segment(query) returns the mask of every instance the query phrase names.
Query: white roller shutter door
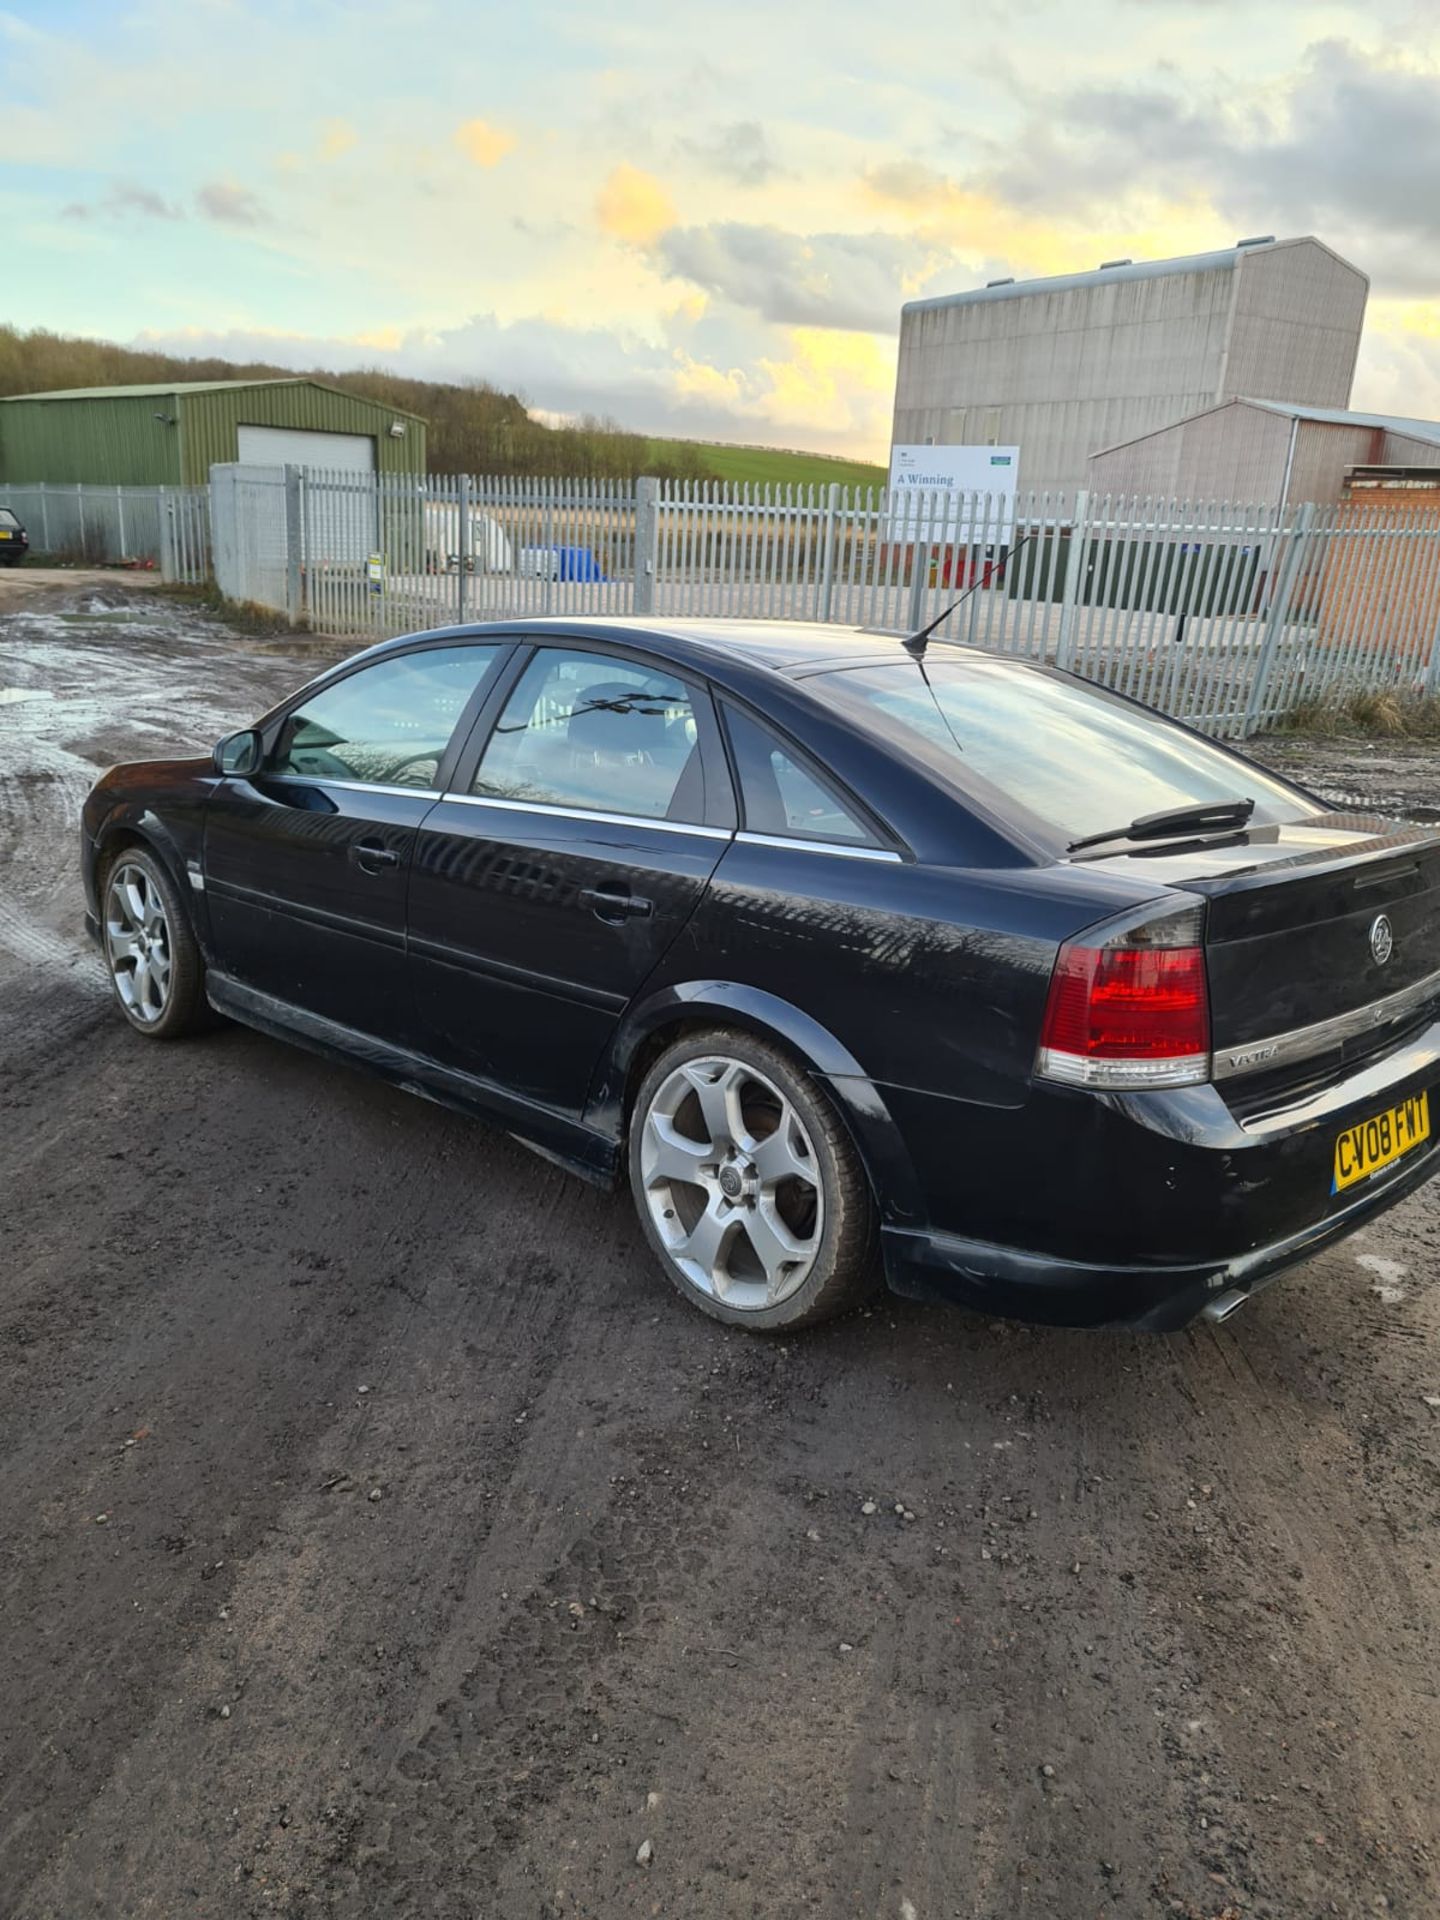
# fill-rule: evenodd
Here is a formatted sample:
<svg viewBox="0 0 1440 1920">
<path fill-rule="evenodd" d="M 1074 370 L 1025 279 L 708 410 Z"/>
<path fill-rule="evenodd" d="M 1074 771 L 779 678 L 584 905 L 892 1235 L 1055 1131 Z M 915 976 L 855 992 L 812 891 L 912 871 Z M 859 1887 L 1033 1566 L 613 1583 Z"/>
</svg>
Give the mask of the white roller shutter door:
<svg viewBox="0 0 1440 1920">
<path fill-rule="evenodd" d="M 307 470 L 304 523 L 305 564 L 309 567 L 358 566 L 380 544 L 377 490 L 374 481 L 377 450 L 372 436 L 303 429 L 241 424 L 238 428 L 239 457 L 243 464 L 271 466 L 297 465 Z"/>
<path fill-rule="evenodd" d="M 238 458 L 241 463 L 259 465 L 281 465 L 292 464 L 320 469 L 374 472 L 376 468 L 376 448 L 373 436 L 243 424 L 238 427 Z"/>
</svg>

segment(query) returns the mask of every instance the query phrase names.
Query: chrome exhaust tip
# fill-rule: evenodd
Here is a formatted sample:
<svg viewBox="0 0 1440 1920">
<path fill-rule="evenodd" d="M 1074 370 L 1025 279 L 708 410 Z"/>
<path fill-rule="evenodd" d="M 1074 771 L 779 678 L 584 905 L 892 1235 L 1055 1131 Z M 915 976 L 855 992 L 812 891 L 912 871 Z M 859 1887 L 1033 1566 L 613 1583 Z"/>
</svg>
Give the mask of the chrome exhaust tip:
<svg viewBox="0 0 1440 1920">
<path fill-rule="evenodd" d="M 1220 1324 L 1227 1320 L 1251 1297 L 1248 1291 L 1239 1289 L 1230 1289 L 1206 1303 L 1201 1312 L 1201 1317 L 1213 1324 Z"/>
</svg>

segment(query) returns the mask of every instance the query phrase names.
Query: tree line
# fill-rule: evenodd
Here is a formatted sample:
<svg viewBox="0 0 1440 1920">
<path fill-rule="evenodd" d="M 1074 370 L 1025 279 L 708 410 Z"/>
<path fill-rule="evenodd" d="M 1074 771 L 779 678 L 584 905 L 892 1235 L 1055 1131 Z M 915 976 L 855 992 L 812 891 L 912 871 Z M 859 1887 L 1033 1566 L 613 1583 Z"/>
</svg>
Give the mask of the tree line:
<svg viewBox="0 0 1440 1920">
<path fill-rule="evenodd" d="M 339 373 L 317 367 L 300 373 L 384 405 L 417 414 L 427 421 L 427 462 L 430 472 L 629 479 L 645 473 L 664 479 L 695 480 L 715 477 L 701 452 L 685 443 L 656 442 L 599 416 L 553 427 L 533 419 L 520 398 L 483 381 L 439 382 L 403 377 L 377 368 Z M 216 357 L 189 358 L 41 329 L 26 331 L 0 324 L 0 396 L 98 386 L 297 377 L 297 370 L 259 362 L 236 362 Z"/>
</svg>

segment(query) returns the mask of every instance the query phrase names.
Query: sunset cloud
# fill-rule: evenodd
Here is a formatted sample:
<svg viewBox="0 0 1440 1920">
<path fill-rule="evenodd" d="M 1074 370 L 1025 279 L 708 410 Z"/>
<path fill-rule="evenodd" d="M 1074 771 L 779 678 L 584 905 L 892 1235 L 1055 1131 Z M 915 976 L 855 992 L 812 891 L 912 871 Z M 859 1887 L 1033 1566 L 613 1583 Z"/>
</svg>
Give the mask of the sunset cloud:
<svg viewBox="0 0 1440 1920">
<path fill-rule="evenodd" d="M 904 33 L 883 31 L 868 0 L 787 9 L 734 0 L 725 33 L 698 43 L 683 8 L 639 27 L 627 9 L 571 10 L 551 0 L 477 24 L 462 0 L 431 0 L 397 35 L 390 0 L 353 0 L 341 35 L 327 12 L 262 0 L 136 0 L 124 18 L 98 0 L 9 11 L 0 6 L 0 199 L 5 206 L 4 319 L 127 340 L 146 335 L 303 367 L 384 364 L 404 372 L 492 380 L 552 414 L 610 413 L 636 429 L 884 454 L 900 307 L 908 297 L 1226 245 L 1245 234 L 1314 232 L 1371 275 L 1372 299 L 1354 404 L 1440 417 L 1440 11 L 1408 0 L 1330 0 L 1255 8 L 1238 0 L 1031 0 L 986 26 L 941 0 L 909 0 Z"/>
<path fill-rule="evenodd" d="M 655 241 L 675 221 L 676 211 L 668 194 L 657 178 L 623 161 L 609 174 L 596 198 L 595 210 L 601 229 L 612 237 L 635 246 L 645 246 Z"/>
<path fill-rule="evenodd" d="M 336 160 L 352 150 L 358 143 L 359 136 L 354 127 L 348 120 L 337 118 L 328 120 L 322 126 L 319 147 L 320 158 L 325 161 Z"/>
<path fill-rule="evenodd" d="M 454 142 L 461 152 L 476 165 L 487 170 L 496 167 L 516 146 L 516 137 L 482 119 L 474 118 L 464 122 L 455 129 Z"/>
</svg>

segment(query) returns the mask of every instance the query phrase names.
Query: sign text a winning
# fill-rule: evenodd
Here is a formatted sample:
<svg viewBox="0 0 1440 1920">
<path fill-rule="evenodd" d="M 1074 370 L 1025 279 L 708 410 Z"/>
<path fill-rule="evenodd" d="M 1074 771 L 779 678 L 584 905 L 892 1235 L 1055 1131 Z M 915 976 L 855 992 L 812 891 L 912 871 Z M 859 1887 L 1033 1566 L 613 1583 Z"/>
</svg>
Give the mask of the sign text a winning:
<svg viewBox="0 0 1440 1920">
<path fill-rule="evenodd" d="M 896 537 L 903 537 L 903 529 L 912 528 L 920 536 L 942 542 L 1006 544 L 1012 536 L 1019 463 L 1019 447 L 897 444 L 892 447 L 889 480 Z M 933 504 L 937 496 L 949 496 L 945 509 Z"/>
</svg>

